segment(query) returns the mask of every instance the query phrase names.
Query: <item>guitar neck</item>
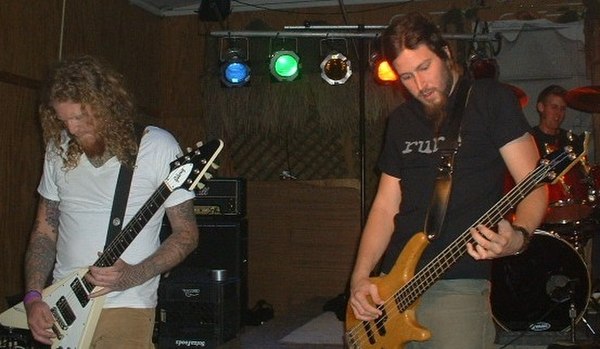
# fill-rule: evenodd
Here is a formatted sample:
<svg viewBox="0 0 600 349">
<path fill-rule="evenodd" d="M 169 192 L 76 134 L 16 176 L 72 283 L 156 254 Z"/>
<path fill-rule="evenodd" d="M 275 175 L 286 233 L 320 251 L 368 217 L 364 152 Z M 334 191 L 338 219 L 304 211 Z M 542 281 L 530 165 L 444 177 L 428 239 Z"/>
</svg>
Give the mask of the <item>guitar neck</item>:
<svg viewBox="0 0 600 349">
<path fill-rule="evenodd" d="M 140 209 L 132 218 L 129 222 L 105 249 L 100 257 L 94 264 L 94 266 L 103 267 L 111 266 L 114 264 L 157 211 L 171 193 L 171 189 L 163 182 L 159 187 L 143 205 Z"/>
<path fill-rule="evenodd" d="M 452 243 L 424 267 L 408 282 L 393 295 L 402 312 L 408 308 L 448 270 L 452 266 L 466 253 L 466 247 L 467 243 L 476 243 L 471 234 L 470 229 L 479 225 L 484 225 L 490 227 L 495 225 L 545 178 L 551 170 L 546 166 L 540 165 L 511 190 L 498 202 L 484 214 Z"/>
</svg>

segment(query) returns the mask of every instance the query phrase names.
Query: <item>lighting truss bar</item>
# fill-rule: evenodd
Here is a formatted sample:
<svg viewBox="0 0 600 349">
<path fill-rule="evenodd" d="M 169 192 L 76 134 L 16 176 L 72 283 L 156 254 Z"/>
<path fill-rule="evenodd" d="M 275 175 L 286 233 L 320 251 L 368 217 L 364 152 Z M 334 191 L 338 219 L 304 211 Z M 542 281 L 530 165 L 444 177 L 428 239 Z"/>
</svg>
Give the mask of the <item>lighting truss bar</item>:
<svg viewBox="0 0 600 349">
<path fill-rule="evenodd" d="M 380 25 L 305 25 L 303 26 L 284 26 L 284 30 L 319 30 L 323 31 L 334 30 L 356 30 L 354 31 L 375 30 L 380 31 L 386 28 L 386 26 Z"/>
<path fill-rule="evenodd" d="M 293 38 L 304 37 L 333 38 L 375 38 L 379 36 L 381 32 L 375 32 L 369 33 L 365 32 L 355 33 L 342 32 L 322 31 L 214 31 L 209 34 L 216 37 L 240 36 L 245 37 L 259 37 L 280 38 L 295 37 Z M 486 34 L 479 34 L 475 35 L 469 34 L 441 34 L 445 39 L 454 40 L 485 41 L 492 41 L 499 40 L 498 35 Z"/>
</svg>

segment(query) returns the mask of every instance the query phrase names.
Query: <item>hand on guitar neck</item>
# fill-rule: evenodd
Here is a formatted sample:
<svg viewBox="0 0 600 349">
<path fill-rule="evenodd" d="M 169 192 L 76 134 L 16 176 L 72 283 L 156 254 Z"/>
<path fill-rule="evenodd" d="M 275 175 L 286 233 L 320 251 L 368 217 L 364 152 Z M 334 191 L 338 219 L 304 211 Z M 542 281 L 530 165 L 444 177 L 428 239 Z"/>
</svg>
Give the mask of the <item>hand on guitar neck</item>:
<svg viewBox="0 0 600 349">
<path fill-rule="evenodd" d="M 521 251 L 529 237 L 530 233 L 516 229 L 512 224 L 503 218 L 498 224 L 497 228 L 497 232 L 483 225 L 479 225 L 470 229 L 471 234 L 476 243 L 467 243 L 467 251 L 475 260 L 491 259 L 506 256 L 514 255 Z"/>
</svg>

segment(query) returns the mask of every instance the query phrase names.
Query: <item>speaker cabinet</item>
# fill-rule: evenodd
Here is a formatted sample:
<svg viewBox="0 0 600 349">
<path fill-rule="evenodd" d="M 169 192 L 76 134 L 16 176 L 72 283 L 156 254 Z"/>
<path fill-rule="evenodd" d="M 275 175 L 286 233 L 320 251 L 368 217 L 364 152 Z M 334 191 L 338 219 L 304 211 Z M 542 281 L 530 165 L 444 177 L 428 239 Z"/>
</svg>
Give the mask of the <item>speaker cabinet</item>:
<svg viewBox="0 0 600 349">
<path fill-rule="evenodd" d="M 161 280 L 157 313 L 158 343 L 160 349 L 179 348 L 214 348 L 236 337 L 240 327 L 239 294 L 239 279 L 231 277 L 218 281 L 212 280 L 206 275 L 198 275 L 192 272 L 180 274 L 175 273 Z"/>
<path fill-rule="evenodd" d="M 198 247 L 179 265 L 175 268 L 196 269 L 222 269 L 227 270 L 227 276 L 243 278 L 247 275 L 247 247 L 248 243 L 247 220 L 243 218 L 234 218 L 212 217 L 197 216 L 197 221 L 200 237 Z M 171 228 L 167 220 L 165 219 L 161 233 L 161 240 L 164 241 L 171 233 Z"/>
<path fill-rule="evenodd" d="M 226 270 L 226 277 L 239 280 L 239 311 L 243 316 L 248 306 L 248 263 L 247 252 L 248 240 L 247 219 L 238 217 L 208 216 L 196 216 L 200 238 L 198 246 L 186 259 L 172 270 L 170 274 L 177 274 L 178 278 L 182 276 L 191 281 L 200 278 L 210 277 L 212 270 Z M 161 240 L 166 239 L 171 233 L 171 227 L 165 217 L 161 233 Z"/>
</svg>

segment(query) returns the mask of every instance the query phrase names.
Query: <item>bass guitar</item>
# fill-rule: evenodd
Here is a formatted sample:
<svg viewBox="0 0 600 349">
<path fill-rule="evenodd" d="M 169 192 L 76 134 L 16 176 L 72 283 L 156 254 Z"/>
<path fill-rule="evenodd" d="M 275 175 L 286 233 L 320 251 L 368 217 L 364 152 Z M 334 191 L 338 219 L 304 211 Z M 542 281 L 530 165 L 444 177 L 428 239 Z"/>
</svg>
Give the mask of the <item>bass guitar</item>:
<svg viewBox="0 0 600 349">
<path fill-rule="evenodd" d="M 91 298 L 87 296 L 96 288 L 84 278 L 88 272 L 88 268 L 82 268 L 67 277 L 42 290 L 42 298 L 49 306 L 54 318 L 52 329 L 56 337 L 53 341 L 51 348 L 78 348 L 83 349 L 89 347 L 100 313 L 103 307 L 105 296 Z M 122 230 L 105 249 L 99 258 L 95 261 L 94 266 L 105 267 L 113 265 L 157 211 L 171 193 L 175 190 L 181 188 L 192 191 L 206 174 L 210 167 L 216 168 L 214 162 L 223 147 L 223 142 L 219 140 L 213 140 L 192 150 L 170 163 L 171 171 L 167 177 Z M 22 302 L 0 314 L 0 324 L 6 327 L 28 329 L 26 311 Z"/>
<path fill-rule="evenodd" d="M 529 193 L 542 183 L 556 182 L 565 173 L 582 157 L 586 154 L 590 134 L 586 132 L 581 144 L 566 147 L 561 151 L 556 151 L 544 157 L 536 168 L 506 194 L 455 240 L 425 266 L 415 274 L 416 267 L 423 252 L 429 244 L 428 236 L 422 232 L 416 233 L 408 242 L 401 252 L 389 274 L 379 277 L 372 277 L 371 281 L 377 286 L 384 303 L 376 307 L 382 311 L 381 317 L 371 321 L 364 321 L 356 319 L 349 303 L 346 310 L 345 340 L 349 349 L 402 349 L 409 341 L 427 341 L 431 336 L 431 332 L 416 321 L 416 309 L 420 296 L 427 290 L 462 256 L 467 252 L 466 243 L 475 243 L 469 230 L 477 225 L 494 226 Z"/>
</svg>

